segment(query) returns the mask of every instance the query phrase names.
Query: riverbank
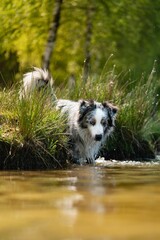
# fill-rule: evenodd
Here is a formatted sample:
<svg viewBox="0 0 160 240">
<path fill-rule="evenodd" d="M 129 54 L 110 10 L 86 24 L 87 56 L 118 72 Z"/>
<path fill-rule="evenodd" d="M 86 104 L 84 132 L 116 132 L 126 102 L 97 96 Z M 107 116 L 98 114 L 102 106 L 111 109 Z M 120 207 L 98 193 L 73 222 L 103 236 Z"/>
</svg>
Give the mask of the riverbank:
<svg viewBox="0 0 160 240">
<path fill-rule="evenodd" d="M 33 142 L 27 142 L 24 144 L 12 144 L 2 141 L 0 141 L 0 170 L 47 170 L 60 169 L 69 167 L 69 164 L 67 160 L 67 153 L 65 149 L 60 146 L 55 151 L 53 155 L 51 155 L 49 151 L 46 147 L 41 144 L 37 145 Z"/>
<path fill-rule="evenodd" d="M 21 169 L 24 170 L 39 170 L 64 168 L 67 163 L 67 151 L 66 147 L 68 138 L 65 132 L 66 125 L 65 120 L 55 109 L 47 94 L 39 93 L 35 93 L 28 99 L 24 99 L 20 101 L 17 89 L 15 87 L 14 89 L 2 91 L 0 93 L 1 108 L 0 119 L 0 170 L 7 170 L 12 169 L 17 170 Z"/>
<path fill-rule="evenodd" d="M 52 156 L 49 151 L 45 145 L 44 147 L 42 143 L 38 145 L 33 142 L 27 142 L 23 144 L 12 143 L 8 143 L 4 141 L 0 141 L 0 170 L 48 170 L 61 169 L 70 168 L 72 165 L 72 159 L 70 155 L 69 150 L 64 146 L 57 145 Z M 103 152 L 101 152 L 101 156 L 105 156 L 105 158 L 100 156 L 100 161 L 96 161 L 96 165 L 106 166 L 115 165 L 123 165 L 124 159 L 133 159 L 136 164 L 148 162 L 149 163 L 155 159 L 155 154 L 150 149 L 150 157 L 146 151 L 143 156 L 140 158 L 138 153 L 135 153 L 136 158 L 123 158 L 116 149 L 113 154 L 104 147 Z M 131 164 L 133 161 L 129 161 Z"/>
<path fill-rule="evenodd" d="M 4 90 L 0 91 L 0 100 L 1 104 L 0 113 L 0 169 L 29 170 L 40 170 L 66 168 L 72 164 L 72 157 L 68 145 L 68 137 L 66 134 L 66 120 L 56 109 L 48 94 L 43 92 L 33 93 L 31 98 L 19 100 L 19 88 L 13 86 L 12 89 Z M 96 80 L 89 79 L 86 84 L 79 80 L 72 89 L 66 88 L 57 88 L 56 91 L 57 98 L 74 99 L 72 100 L 85 99 L 94 99 L 99 102 L 108 101 L 118 106 L 119 110 L 114 133 L 107 141 L 99 155 L 107 160 L 113 159 L 118 160 L 138 160 L 142 161 L 155 158 L 156 144 L 159 140 L 160 136 L 160 129 L 159 96 L 157 93 L 157 80 L 153 77 L 153 72 L 147 77 L 142 79 L 138 82 L 122 85 L 113 71 L 101 76 Z"/>
</svg>

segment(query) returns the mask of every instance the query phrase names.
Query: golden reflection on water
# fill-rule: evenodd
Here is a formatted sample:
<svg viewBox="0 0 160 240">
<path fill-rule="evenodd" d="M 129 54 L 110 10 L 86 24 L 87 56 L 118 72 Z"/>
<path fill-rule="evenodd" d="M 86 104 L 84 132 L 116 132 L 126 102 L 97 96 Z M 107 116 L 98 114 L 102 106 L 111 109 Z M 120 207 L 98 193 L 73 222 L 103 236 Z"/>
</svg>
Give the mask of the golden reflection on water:
<svg viewBox="0 0 160 240">
<path fill-rule="evenodd" d="M 131 239 L 147 239 L 160 240 L 160 165 L 155 166 L 127 167 L 112 167 L 108 168 L 100 167 L 81 167 L 70 170 L 41 172 L 0 172 L 0 240 L 26 240 L 30 239 L 43 240 L 59 240 L 63 239 L 68 240 L 94 240 Z"/>
</svg>

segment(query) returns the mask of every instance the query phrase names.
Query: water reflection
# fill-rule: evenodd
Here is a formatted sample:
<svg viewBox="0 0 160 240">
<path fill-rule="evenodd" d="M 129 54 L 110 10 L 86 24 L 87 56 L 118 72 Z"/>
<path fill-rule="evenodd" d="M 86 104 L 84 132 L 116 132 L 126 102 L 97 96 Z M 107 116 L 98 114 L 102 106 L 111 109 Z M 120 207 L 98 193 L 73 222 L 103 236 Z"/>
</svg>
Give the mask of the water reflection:
<svg viewBox="0 0 160 240">
<path fill-rule="evenodd" d="M 76 169 L 76 171 L 71 172 L 77 176 L 77 181 L 74 186 L 77 191 L 77 192 L 81 192 L 83 195 L 83 199 L 82 197 L 80 204 L 76 203 L 76 206 L 80 209 L 88 209 L 88 210 L 103 214 L 104 213 L 110 211 L 111 211 L 112 207 L 110 203 L 105 204 L 107 203 L 103 201 L 104 195 L 106 198 L 109 193 L 110 195 L 113 190 L 115 185 L 115 181 L 114 177 L 110 177 L 107 173 L 105 169 L 104 172 L 102 168 L 87 167 L 81 170 L 82 169 Z"/>
<path fill-rule="evenodd" d="M 160 166 L 152 167 L 111 167 L 107 168 L 101 167 L 87 167 L 80 167 L 70 170 L 62 171 L 40 172 L 0 172 L 0 208 L 1 212 L 0 219 L 0 239 L 7 240 L 47 239 L 45 240 L 56 239 L 86 240 L 103 239 L 160 239 L 160 232 L 159 228 L 160 222 Z"/>
</svg>

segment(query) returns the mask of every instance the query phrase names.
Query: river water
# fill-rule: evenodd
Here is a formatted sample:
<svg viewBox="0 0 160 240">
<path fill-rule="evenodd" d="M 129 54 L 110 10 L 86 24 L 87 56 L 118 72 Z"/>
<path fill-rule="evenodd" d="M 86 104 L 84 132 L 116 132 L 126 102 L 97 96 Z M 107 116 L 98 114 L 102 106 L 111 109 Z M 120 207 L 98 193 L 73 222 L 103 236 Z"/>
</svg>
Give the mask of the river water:
<svg viewBox="0 0 160 240">
<path fill-rule="evenodd" d="M 77 240 L 139 240 L 160 240 L 160 164 L 132 164 L 128 163 L 118 164 L 113 162 L 111 164 L 92 166 L 81 166 L 66 170 L 38 172 L 0 172 L 0 240 Z"/>
</svg>

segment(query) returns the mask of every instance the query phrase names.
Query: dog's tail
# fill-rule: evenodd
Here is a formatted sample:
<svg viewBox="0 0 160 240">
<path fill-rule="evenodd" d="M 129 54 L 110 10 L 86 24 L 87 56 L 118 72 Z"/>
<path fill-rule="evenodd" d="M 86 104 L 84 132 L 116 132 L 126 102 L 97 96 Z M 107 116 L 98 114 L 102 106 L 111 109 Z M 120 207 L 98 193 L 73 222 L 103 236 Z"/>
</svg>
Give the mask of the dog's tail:
<svg viewBox="0 0 160 240">
<path fill-rule="evenodd" d="M 54 85 L 54 81 L 52 76 L 48 70 L 46 69 L 39 68 L 35 67 L 33 67 L 34 71 L 34 74 L 38 76 L 39 79 L 44 81 L 46 84 L 47 86 L 47 83 L 50 87 L 52 100 L 55 102 L 57 99 L 55 92 Z"/>
<path fill-rule="evenodd" d="M 32 91 L 36 89 L 38 90 L 43 86 L 49 86 L 51 94 L 52 99 L 54 102 L 58 99 L 57 98 L 55 94 L 54 85 L 54 81 L 51 75 L 47 69 L 43 69 L 35 67 L 33 67 L 33 71 L 26 73 L 23 76 L 23 80 L 21 89 L 20 94 L 20 98 L 22 97 L 26 97 L 31 94 Z M 40 83 L 41 81 L 41 85 Z M 43 81 L 43 85 L 42 83 Z"/>
</svg>

